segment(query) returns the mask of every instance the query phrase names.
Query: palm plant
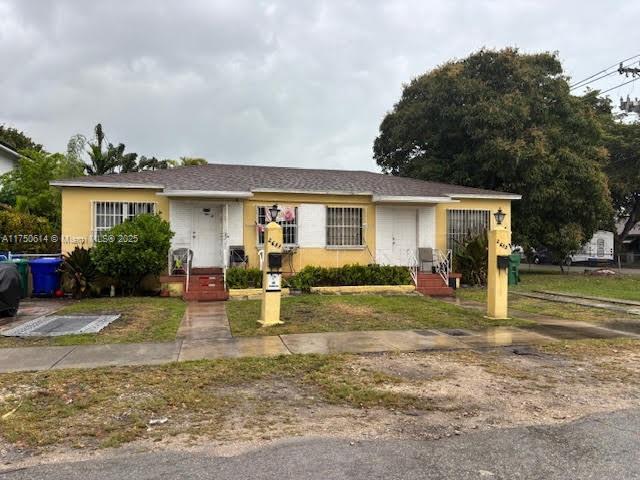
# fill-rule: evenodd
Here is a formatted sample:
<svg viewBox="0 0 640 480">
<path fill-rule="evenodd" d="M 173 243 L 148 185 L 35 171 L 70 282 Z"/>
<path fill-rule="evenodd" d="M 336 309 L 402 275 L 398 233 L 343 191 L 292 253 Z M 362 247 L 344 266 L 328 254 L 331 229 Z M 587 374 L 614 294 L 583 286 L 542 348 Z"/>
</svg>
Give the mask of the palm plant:
<svg viewBox="0 0 640 480">
<path fill-rule="evenodd" d="M 462 274 L 462 279 L 463 283 L 476 286 L 483 286 L 487 284 L 488 266 L 488 240 L 486 232 L 475 236 L 468 236 L 464 241 L 460 242 L 459 246 L 453 258 L 453 264 L 454 270 Z"/>
<path fill-rule="evenodd" d="M 90 296 L 98 290 L 99 273 L 92 259 L 90 250 L 83 248 L 77 247 L 70 253 L 65 255 L 60 268 L 63 278 L 63 284 L 65 288 L 71 291 L 74 298 L 82 298 Z"/>
</svg>

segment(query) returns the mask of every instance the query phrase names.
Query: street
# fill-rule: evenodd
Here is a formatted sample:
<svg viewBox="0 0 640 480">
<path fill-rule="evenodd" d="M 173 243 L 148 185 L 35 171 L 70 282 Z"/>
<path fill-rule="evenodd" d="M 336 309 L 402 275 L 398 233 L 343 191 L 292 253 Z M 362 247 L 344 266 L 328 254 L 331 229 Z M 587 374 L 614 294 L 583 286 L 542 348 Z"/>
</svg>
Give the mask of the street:
<svg viewBox="0 0 640 480">
<path fill-rule="evenodd" d="M 8 480 L 53 480 L 133 478 L 137 480 L 164 479 L 336 479 L 514 479 L 640 479 L 640 458 L 637 454 L 640 443 L 640 408 L 586 417 L 573 422 L 552 426 L 523 427 L 480 431 L 429 441 L 378 440 L 350 442 L 346 439 L 297 439 L 281 441 L 231 457 L 221 457 L 202 451 L 171 451 L 161 450 L 143 453 L 115 453 L 99 460 L 49 464 L 22 469 L 17 465 L 3 467 L 16 470 L 0 470 L 0 478 Z"/>
</svg>

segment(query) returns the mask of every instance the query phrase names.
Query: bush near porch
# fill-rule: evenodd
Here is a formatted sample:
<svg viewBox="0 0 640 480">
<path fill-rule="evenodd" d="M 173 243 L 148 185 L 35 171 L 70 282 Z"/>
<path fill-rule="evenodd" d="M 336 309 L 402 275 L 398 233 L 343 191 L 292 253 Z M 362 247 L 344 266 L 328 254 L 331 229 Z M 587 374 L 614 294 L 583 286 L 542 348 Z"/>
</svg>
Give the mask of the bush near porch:
<svg viewBox="0 0 640 480">
<path fill-rule="evenodd" d="M 284 285 L 305 292 L 309 292 L 311 287 L 330 286 L 396 285 L 408 285 L 413 283 L 408 268 L 397 266 L 387 266 L 372 264 L 367 266 L 355 264 L 340 267 L 330 268 L 311 266 L 306 266 L 299 272 L 285 279 Z M 227 270 L 226 282 L 228 288 L 260 288 L 262 284 L 262 272 L 258 269 L 246 269 L 235 267 Z"/>
</svg>

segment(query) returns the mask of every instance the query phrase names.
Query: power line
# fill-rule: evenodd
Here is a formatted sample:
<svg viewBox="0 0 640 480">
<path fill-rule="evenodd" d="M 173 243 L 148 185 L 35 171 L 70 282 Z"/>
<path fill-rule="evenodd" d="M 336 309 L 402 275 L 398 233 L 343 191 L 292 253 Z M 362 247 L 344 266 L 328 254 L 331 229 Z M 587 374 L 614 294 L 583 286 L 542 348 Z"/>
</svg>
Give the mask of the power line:
<svg viewBox="0 0 640 480">
<path fill-rule="evenodd" d="M 637 81 L 635 80 L 640 80 L 640 77 L 635 77 L 628 81 L 610 88 L 599 93 L 599 94 L 603 94 L 628 84 Z"/>
<path fill-rule="evenodd" d="M 610 72 L 593 79 L 587 82 L 582 84 L 575 87 L 570 87 L 570 91 L 579 88 L 584 87 L 590 84 L 599 80 L 615 74 L 618 73 L 618 69 Z"/>
<path fill-rule="evenodd" d="M 617 62 L 610 66 L 592 75 L 570 85 L 570 88 L 574 88 L 586 81 L 591 79 L 603 73 L 605 73 L 612 68 L 617 67 L 622 63 L 626 62 L 635 58 L 640 57 L 640 54 L 638 54 L 633 56 L 618 62 Z"/>
</svg>

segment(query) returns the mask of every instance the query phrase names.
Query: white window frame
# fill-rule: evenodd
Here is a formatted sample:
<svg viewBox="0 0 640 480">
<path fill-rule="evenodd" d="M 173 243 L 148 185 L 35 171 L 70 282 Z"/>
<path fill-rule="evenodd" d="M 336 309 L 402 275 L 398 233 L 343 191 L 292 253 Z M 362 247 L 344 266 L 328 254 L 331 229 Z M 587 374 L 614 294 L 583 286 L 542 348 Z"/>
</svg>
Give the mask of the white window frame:
<svg viewBox="0 0 640 480">
<path fill-rule="evenodd" d="M 132 202 L 110 201 L 92 201 L 92 230 L 94 235 L 98 235 L 105 232 L 128 219 L 134 218 L 138 213 L 139 206 L 144 205 L 144 210 L 148 209 L 148 205 L 152 205 L 152 214 L 157 214 L 157 202 Z M 103 204 L 110 211 L 105 213 L 99 213 L 98 210 Z M 98 222 L 98 215 L 104 216 L 104 220 L 111 219 L 111 221 Z M 99 222 L 103 224 L 98 226 Z M 145 211 L 142 213 L 150 213 Z"/>
<path fill-rule="evenodd" d="M 366 208 L 362 207 L 344 206 L 326 206 L 326 249 L 363 249 L 366 245 Z M 335 218 L 332 214 L 337 211 L 341 212 L 341 223 L 329 224 Z M 359 236 L 359 243 L 353 243 L 350 239 L 355 239 Z"/>
<path fill-rule="evenodd" d="M 288 247 L 297 247 L 299 240 L 298 206 L 294 207 L 295 213 L 294 221 L 292 222 L 281 221 L 277 222 L 283 229 L 283 246 Z M 256 224 L 258 227 L 256 233 L 256 245 L 260 248 L 264 246 L 264 228 L 266 225 L 266 210 L 270 207 L 264 206 L 256 206 Z M 291 239 L 289 234 L 284 229 L 292 229 L 294 233 L 294 242 L 287 242 L 287 236 Z M 260 238 L 262 232 L 262 242 Z M 260 231 L 260 227 L 262 227 L 262 231 Z M 261 209 L 263 210 L 261 215 Z"/>
</svg>

